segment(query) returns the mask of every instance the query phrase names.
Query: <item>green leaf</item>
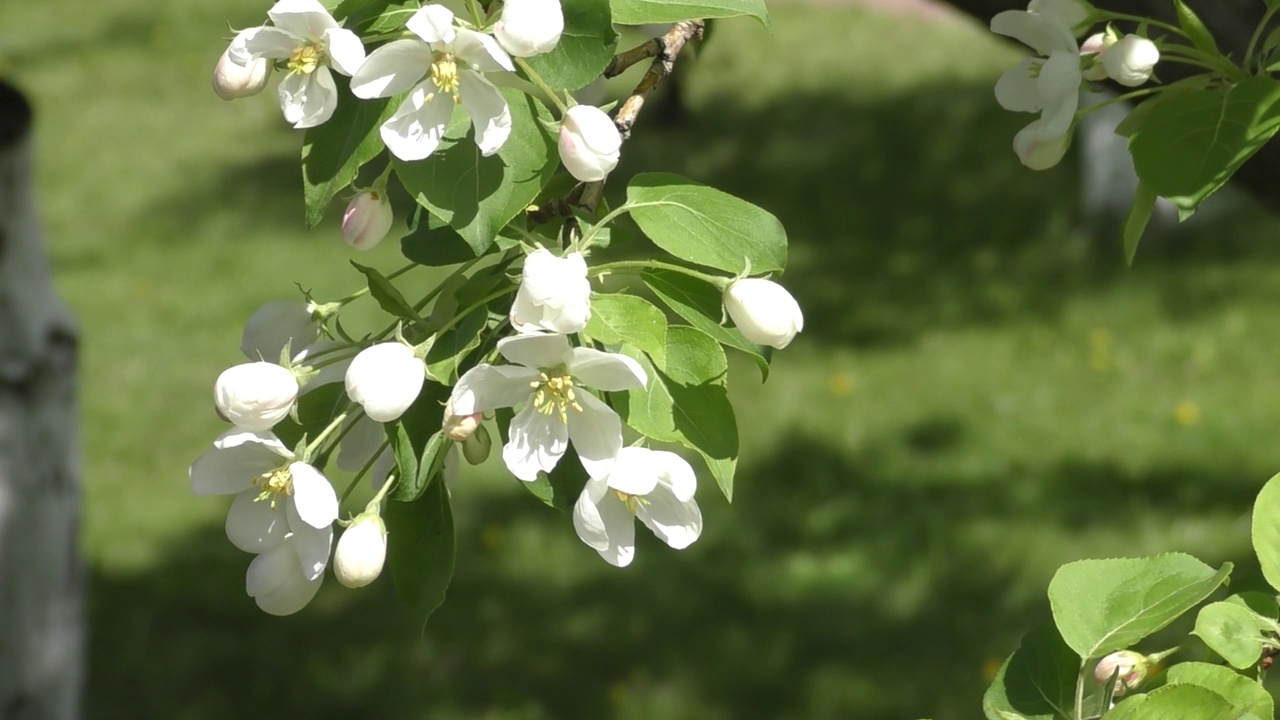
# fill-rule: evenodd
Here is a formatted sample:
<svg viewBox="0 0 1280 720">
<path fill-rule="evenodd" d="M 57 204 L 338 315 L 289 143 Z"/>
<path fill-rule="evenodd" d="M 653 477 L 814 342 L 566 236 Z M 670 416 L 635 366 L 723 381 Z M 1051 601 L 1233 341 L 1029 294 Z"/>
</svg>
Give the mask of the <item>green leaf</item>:
<svg viewBox="0 0 1280 720">
<path fill-rule="evenodd" d="M 1212 78 L 1207 74 L 1196 74 L 1165 86 L 1160 94 L 1142 102 L 1132 109 L 1128 115 L 1119 123 L 1115 130 L 1116 134 L 1127 138 L 1132 136 L 1142 125 L 1153 111 L 1162 103 L 1174 97 L 1206 88 Z"/>
<path fill-rule="evenodd" d="M 667 320 L 664 313 L 646 300 L 635 296 L 617 293 L 603 294 L 593 293 L 591 299 L 591 317 L 583 332 L 591 338 L 608 345 L 628 344 L 648 354 L 658 368 L 666 369 Z"/>
<path fill-rule="evenodd" d="M 1174 4 L 1180 26 L 1197 49 L 1214 56 L 1221 56 L 1213 37 L 1205 25 L 1182 0 L 1174 0 Z"/>
<path fill-rule="evenodd" d="M 1139 242 L 1152 215 L 1156 204 L 1157 195 L 1148 188 L 1143 182 L 1139 180 L 1131 209 L 1125 223 L 1123 231 L 1123 246 L 1127 264 L 1132 266 Z"/>
<path fill-rule="evenodd" d="M 457 231 L 477 255 L 484 254 L 507 223 L 527 207 L 558 167 L 555 141 L 542 127 L 540 120 L 551 120 L 550 113 L 532 97 L 514 88 L 500 88 L 512 115 L 512 132 L 497 154 L 483 158 L 470 135 L 470 120 L 460 105 L 455 111 L 440 147 L 426 160 L 415 162 L 393 160 L 397 177 L 417 202 Z"/>
<path fill-rule="evenodd" d="M 1190 555 L 1172 553 L 1153 557 L 1128 559 L 1085 560 L 1070 563 L 1060 568 L 1051 581 L 1048 593 L 1055 622 L 1065 641 L 1083 658 L 1096 658 L 1113 651 L 1127 648 L 1172 622 L 1204 599 L 1226 580 L 1232 567 L 1229 562 L 1216 571 Z"/>
<path fill-rule="evenodd" d="M 387 564 L 393 582 L 402 601 L 414 610 L 420 622 L 425 624 L 433 612 L 443 603 L 455 567 L 455 536 L 448 491 L 443 480 L 437 480 L 414 502 L 388 502 L 384 517 L 388 533 Z"/>
<path fill-rule="evenodd" d="M 737 425 L 724 385 L 727 363 L 719 346 L 706 334 L 689 327 L 671 326 L 667 334 L 667 374 L 660 371 L 643 354 L 636 352 L 627 353 L 641 363 L 649 377 L 648 388 L 613 394 L 615 408 L 631 427 L 647 437 L 660 441 L 678 443 L 696 451 L 701 455 L 724 495 L 731 501 L 738 450 Z"/>
<path fill-rule="evenodd" d="M 390 281 L 376 269 L 350 261 L 354 267 L 366 276 L 370 293 L 380 307 L 390 315 L 414 322 L 420 322 L 420 318 L 411 305 L 403 295 Z"/>
<path fill-rule="evenodd" d="M 745 271 L 748 261 L 753 274 L 780 271 L 785 267 L 787 252 L 786 232 L 776 217 L 761 208 L 733 196 L 673 174 L 661 173 L 643 173 L 634 176 L 627 189 L 627 201 L 632 218 L 654 243 L 678 258 L 736 274 Z"/>
<path fill-rule="evenodd" d="M 558 43 L 550 52 L 527 59 L 528 64 L 553 89 L 571 91 L 584 87 L 600 76 L 611 60 L 617 48 L 618 36 L 613 28 L 609 0 L 561 0 L 564 22 L 564 28 Z"/>
<path fill-rule="evenodd" d="M 444 441 L 440 429 L 443 417 L 442 407 L 450 392 L 449 387 L 428 381 L 414 402 L 398 420 L 383 425 L 389 446 L 396 460 L 396 474 L 400 478 L 389 494 L 394 501 L 408 502 L 417 499 L 443 466 L 443 454 L 448 448 L 449 443 Z"/>
<path fill-rule="evenodd" d="M 406 259 L 424 266 L 439 267 L 458 264 L 475 258 L 476 254 L 470 245 L 455 231 L 447 226 L 431 227 L 424 212 L 424 217 L 412 231 L 401 239 L 401 251 Z"/>
<path fill-rule="evenodd" d="M 766 26 L 771 25 L 764 0 L 610 0 L 614 22 L 625 25 L 672 23 L 686 20 L 749 16 L 755 18 Z"/>
<path fill-rule="evenodd" d="M 355 180 L 359 169 L 382 151 L 383 144 L 378 132 L 380 125 L 391 116 L 396 105 L 391 98 L 368 100 L 356 99 L 349 91 L 349 80 L 338 74 L 333 74 L 339 93 L 338 103 L 333 116 L 325 123 L 305 131 L 302 148 L 302 168 L 307 225 L 312 228 L 320 221 L 331 199 Z"/>
<path fill-rule="evenodd" d="M 1051 626 L 1046 625 L 1033 630 L 1024 637 L 1019 647 L 1003 664 L 983 697 L 983 710 L 988 720 L 1054 720 L 1071 717 L 1076 680 L 1080 669 L 1080 659 Z"/>
<path fill-rule="evenodd" d="M 1280 473 L 1270 479 L 1259 493 L 1255 501 L 1252 519 L 1252 539 L 1254 550 L 1258 557 L 1263 575 L 1272 587 L 1280 589 Z"/>
<path fill-rule="evenodd" d="M 1243 163 L 1267 142 L 1280 128 L 1280 82 L 1264 77 L 1252 77 L 1230 86 L 1210 88 L 1173 97 L 1159 103 L 1130 138 L 1130 148 L 1138 175 L 1149 190 L 1174 202 L 1181 207 L 1193 209 L 1225 183 Z"/>
<path fill-rule="evenodd" d="M 426 354 L 425 359 L 428 377 L 444 385 L 452 385 L 457 381 L 459 364 L 481 343 L 481 333 L 488 323 L 488 310 L 484 307 L 478 307 L 466 315 L 458 324 L 446 331 L 435 336 Z"/>
<path fill-rule="evenodd" d="M 719 323 L 724 313 L 721 293 L 714 286 L 684 274 L 668 270 L 646 269 L 641 274 L 642 281 L 669 308 L 695 328 L 705 333 L 721 344 L 744 352 L 755 361 L 761 372 L 762 381 L 767 380 L 769 372 L 768 356 L 771 351 L 746 340 L 736 328 L 727 328 Z"/>
<path fill-rule="evenodd" d="M 1227 699 L 1218 693 L 1195 684 L 1175 684 L 1159 688 L 1148 694 L 1141 694 L 1126 698 L 1105 716 L 1106 720 L 1246 720 L 1250 715 L 1239 710 Z"/>
<path fill-rule="evenodd" d="M 1183 662 L 1171 666 L 1166 675 L 1166 685 L 1182 684 L 1198 686 L 1213 691 L 1228 700 L 1241 715 L 1253 714 L 1260 718 L 1274 718 L 1274 705 L 1272 697 L 1260 683 L 1221 666 L 1200 662 Z"/>
<path fill-rule="evenodd" d="M 1234 667 L 1244 670 L 1257 664 L 1262 654 L 1264 639 L 1262 633 L 1264 626 L 1254 612 L 1242 604 L 1227 602 L 1214 602 L 1202 608 L 1197 617 L 1194 634 L 1200 637 L 1208 647 Z"/>
</svg>

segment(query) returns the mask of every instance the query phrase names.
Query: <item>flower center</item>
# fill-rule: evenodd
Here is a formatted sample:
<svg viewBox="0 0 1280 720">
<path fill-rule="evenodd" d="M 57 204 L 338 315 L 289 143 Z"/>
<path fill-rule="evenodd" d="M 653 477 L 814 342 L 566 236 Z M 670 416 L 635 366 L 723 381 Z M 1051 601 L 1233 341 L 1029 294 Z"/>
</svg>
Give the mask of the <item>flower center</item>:
<svg viewBox="0 0 1280 720">
<path fill-rule="evenodd" d="M 277 501 L 281 496 L 291 496 L 293 492 L 293 478 L 287 466 L 262 474 L 253 480 L 253 485 L 261 487 L 261 492 L 254 502 L 269 501 L 271 509 L 275 509 Z"/>
<path fill-rule="evenodd" d="M 454 95 L 456 102 L 458 97 L 459 79 L 456 57 L 451 53 L 441 52 L 435 54 L 435 58 L 430 70 L 431 81 L 444 92 Z"/>
<path fill-rule="evenodd" d="M 309 43 L 293 50 L 290 54 L 287 66 L 291 73 L 306 74 L 312 73 L 325 57 L 325 50 L 320 44 Z"/>
<path fill-rule="evenodd" d="M 574 382 L 572 377 L 560 367 L 549 371 L 542 371 L 538 380 L 533 381 L 529 384 L 534 390 L 533 404 L 540 413 L 549 415 L 557 411 L 562 423 L 567 423 L 569 407 L 580 413 L 583 409 L 575 398 Z"/>
<path fill-rule="evenodd" d="M 651 504 L 646 498 L 625 493 L 616 489 L 611 491 L 628 509 L 632 514 L 636 514 L 639 507 Z"/>
</svg>

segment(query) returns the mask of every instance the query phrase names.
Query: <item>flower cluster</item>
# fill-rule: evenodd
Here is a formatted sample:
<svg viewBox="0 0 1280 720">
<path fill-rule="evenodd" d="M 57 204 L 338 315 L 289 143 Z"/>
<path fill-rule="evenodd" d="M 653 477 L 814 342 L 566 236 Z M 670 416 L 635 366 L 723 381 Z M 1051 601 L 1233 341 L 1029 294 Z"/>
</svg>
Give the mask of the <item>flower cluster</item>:
<svg viewBox="0 0 1280 720">
<path fill-rule="evenodd" d="M 1030 169 L 1041 170 L 1057 165 L 1068 150 L 1077 115 L 1082 81 L 1112 80 L 1127 87 L 1141 86 L 1151 78 L 1160 54 L 1156 44 L 1141 35 L 1121 35 L 1112 28 L 1091 36 L 1081 45 L 1076 39 L 1090 28 L 1090 18 L 1098 13 L 1084 0 L 1032 0 L 1026 11 L 1004 11 L 993 17 L 990 26 L 993 32 L 1015 39 L 1037 52 L 1002 75 L 995 87 L 996 99 L 1002 107 L 1010 111 L 1038 113 L 1038 117 L 1017 133 L 1012 144 L 1020 161 Z"/>
</svg>

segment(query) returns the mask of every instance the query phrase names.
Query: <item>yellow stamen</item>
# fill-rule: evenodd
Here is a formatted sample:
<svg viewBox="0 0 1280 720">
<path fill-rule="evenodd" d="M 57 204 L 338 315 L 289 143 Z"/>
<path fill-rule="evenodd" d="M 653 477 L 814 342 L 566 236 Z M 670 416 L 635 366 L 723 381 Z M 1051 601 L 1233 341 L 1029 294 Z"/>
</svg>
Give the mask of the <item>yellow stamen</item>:
<svg viewBox="0 0 1280 720">
<path fill-rule="evenodd" d="M 534 390 L 533 405 L 540 413 L 548 415 L 557 412 L 561 421 L 567 424 L 569 408 L 581 413 L 584 409 L 576 400 L 573 378 L 561 367 L 550 372 L 542 371 L 538 380 L 531 381 L 530 385 Z"/>
<path fill-rule="evenodd" d="M 625 493 L 616 489 L 612 491 L 617 498 L 627 507 L 632 514 L 636 514 L 639 506 L 648 506 L 650 503 L 646 498 Z"/>
<path fill-rule="evenodd" d="M 255 502 L 264 501 L 269 501 L 271 508 L 275 510 L 277 499 L 282 496 L 291 496 L 293 492 L 293 478 L 287 466 L 262 474 L 253 480 L 253 485 L 262 487 L 262 492 L 255 498 Z"/>
<path fill-rule="evenodd" d="M 290 55 L 287 66 L 291 73 L 308 74 L 313 72 L 325 57 L 324 47 L 309 43 L 293 50 Z"/>
<path fill-rule="evenodd" d="M 447 53 L 437 53 L 431 68 L 430 75 L 432 82 L 444 92 L 449 93 L 455 96 L 455 102 L 459 101 L 458 97 L 459 79 L 457 64 L 454 55 Z"/>
</svg>

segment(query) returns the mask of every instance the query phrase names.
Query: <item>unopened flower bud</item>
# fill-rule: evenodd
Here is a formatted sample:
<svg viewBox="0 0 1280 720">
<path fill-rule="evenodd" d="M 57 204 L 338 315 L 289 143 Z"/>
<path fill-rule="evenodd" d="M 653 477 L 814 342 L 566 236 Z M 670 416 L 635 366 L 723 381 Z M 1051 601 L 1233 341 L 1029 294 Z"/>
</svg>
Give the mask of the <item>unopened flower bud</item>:
<svg viewBox="0 0 1280 720">
<path fill-rule="evenodd" d="M 1149 80 L 1160 57 L 1159 49 L 1152 41 L 1142 36 L 1130 34 L 1118 40 L 1108 49 L 1103 61 L 1107 76 L 1119 84 L 1129 87 L 1135 87 L 1143 84 Z"/>
<path fill-rule="evenodd" d="M 1093 56 L 1094 65 L 1088 67 L 1082 71 L 1082 78 L 1091 81 L 1098 81 L 1106 79 L 1107 72 L 1103 61 L 1110 46 L 1116 41 L 1110 34 L 1105 32 L 1091 35 L 1080 45 L 1080 53 L 1082 57 Z"/>
<path fill-rule="evenodd" d="M 334 555 L 334 574 L 339 583 L 349 588 L 359 588 L 369 585 L 380 575 L 385 562 L 387 547 L 387 535 L 384 522 L 375 510 L 359 515 L 339 538 Z"/>
<path fill-rule="evenodd" d="M 511 55 L 517 57 L 527 57 L 548 52 L 556 46 L 564 29 L 563 11 L 559 0 L 505 0 L 500 18 L 494 26 L 494 34 L 500 45 Z"/>
<path fill-rule="evenodd" d="M 737 327 L 750 342 L 784 349 L 803 328 L 803 315 L 795 299 L 780 285 L 769 280 L 757 278 L 746 278 L 734 281 L 724 293 L 723 300 L 726 309 Z"/>
<path fill-rule="evenodd" d="M 577 105 L 567 110 L 561 126 L 558 145 L 560 157 L 566 168 L 575 179 L 585 182 L 592 182 L 601 180 L 616 167 L 620 156 L 621 136 L 614 122 L 608 114 L 596 107 L 588 105 Z"/>
<path fill-rule="evenodd" d="M 520 332 L 548 331 L 561 334 L 575 333 L 583 330 L 591 316 L 590 296 L 591 291 L 585 259 L 580 253 L 572 252 L 561 259 L 542 247 L 528 255 L 523 266 L 521 283 L 510 311 L 510 319 L 513 327 Z"/>
<path fill-rule="evenodd" d="M 268 430 L 287 416 L 299 392 L 299 384 L 293 372 L 287 368 L 269 362 L 254 362 L 237 365 L 227 369 L 218 378 L 215 385 L 215 404 L 218 414 L 237 426 L 252 431 Z"/>
<path fill-rule="evenodd" d="M 482 464 L 489 456 L 492 444 L 491 437 L 485 426 L 479 425 L 474 433 L 462 443 L 464 458 L 472 465 Z"/>
<path fill-rule="evenodd" d="M 451 401 L 446 404 L 444 419 L 442 427 L 447 437 L 456 442 L 463 442 L 470 438 L 481 425 L 483 417 L 481 413 L 461 416 L 452 414 L 452 406 Z"/>
<path fill-rule="evenodd" d="M 382 241 L 391 229 L 394 221 L 394 216 L 385 192 L 374 190 L 367 190 L 359 193 L 351 200 L 343 215 L 342 224 L 343 239 L 349 245 L 358 250 L 369 250 Z"/>
<path fill-rule="evenodd" d="M 266 58 L 251 60 L 244 66 L 231 57 L 231 48 L 228 48 L 221 56 L 215 67 L 213 78 L 213 88 L 218 96 L 227 101 L 252 96 L 262 91 L 267 83 L 269 68 Z"/>
<path fill-rule="evenodd" d="M 1097 683 L 1105 685 L 1113 675 L 1119 675 L 1114 689 L 1114 696 L 1121 696 L 1131 689 L 1135 688 L 1143 681 L 1149 667 L 1149 663 L 1146 657 L 1139 653 L 1131 651 L 1119 651 L 1110 654 L 1101 659 L 1095 667 L 1094 676 Z"/>
<path fill-rule="evenodd" d="M 422 360 L 416 356 L 414 349 L 397 341 L 376 344 L 361 351 L 352 361 L 345 375 L 345 386 L 349 398 L 361 406 L 369 418 L 377 422 L 391 422 L 397 419 L 413 404 L 420 392 L 425 380 L 425 366 Z"/>
</svg>

